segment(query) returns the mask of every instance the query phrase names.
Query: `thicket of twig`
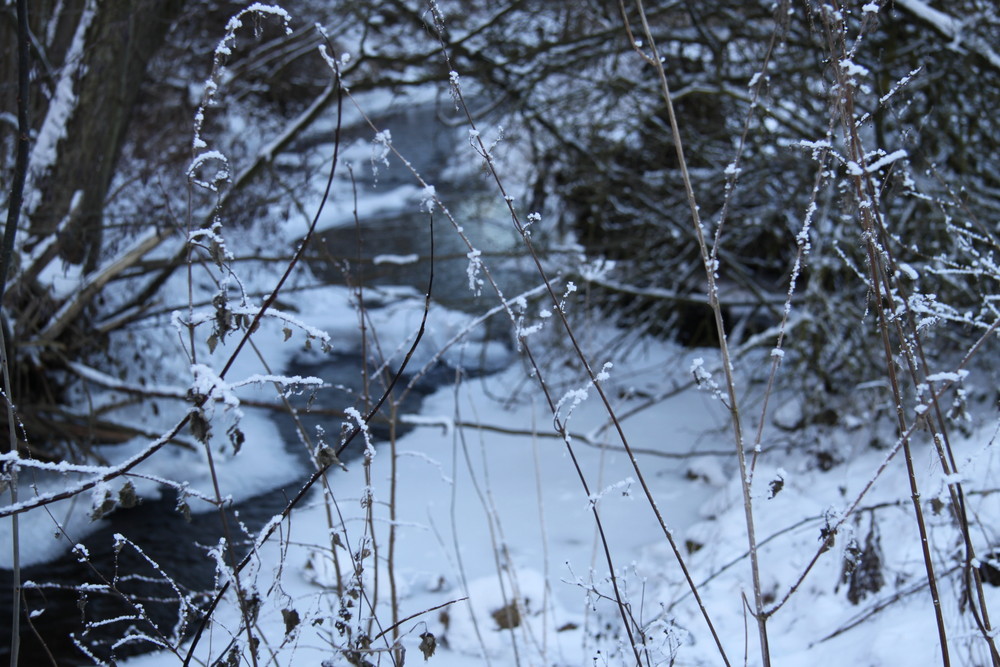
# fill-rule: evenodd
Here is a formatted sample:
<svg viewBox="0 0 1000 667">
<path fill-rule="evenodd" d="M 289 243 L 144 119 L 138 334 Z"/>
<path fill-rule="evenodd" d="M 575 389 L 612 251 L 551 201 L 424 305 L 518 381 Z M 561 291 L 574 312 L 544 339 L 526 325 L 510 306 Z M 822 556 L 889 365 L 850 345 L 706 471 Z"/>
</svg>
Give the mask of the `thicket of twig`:
<svg viewBox="0 0 1000 667">
<path fill-rule="evenodd" d="M 346 12 L 324 30 L 309 28 L 279 7 L 212 5 L 208 16 L 227 25 L 220 42 L 205 19 L 172 2 L 130 11 L 156 14 L 145 42 L 165 42 L 120 71 L 122 94 L 145 85 L 148 98 L 128 97 L 118 118 L 97 102 L 111 83 L 87 74 L 122 55 L 101 36 L 128 18 L 86 2 L 78 16 L 48 15 L 52 51 L 33 45 L 45 91 L 20 96 L 37 115 L 31 165 L 14 163 L 17 132 L 5 126 L 4 182 L 26 179 L 24 216 L 3 306 L 8 404 L 5 480 L 14 493 L 0 514 L 12 520 L 15 555 L 18 517 L 60 501 L 89 496 L 94 518 L 135 504 L 136 466 L 174 446 L 202 452 L 215 491 L 201 499 L 218 510 L 221 540 L 209 553 L 218 575 L 212 590 L 190 591 L 125 536 L 115 538 L 114 553 L 135 557 L 172 607 L 168 622 L 146 610 L 154 599 L 130 590 L 130 571 L 102 572 L 77 594 L 112 599 L 125 627 L 110 645 L 75 641 L 89 660 L 114 659 L 138 646 L 168 651 L 187 665 L 217 625 L 231 636 L 213 664 L 280 663 L 302 620 L 293 605 L 284 609 L 285 635 L 276 638 L 258 621 L 261 605 L 281 583 L 262 587 L 258 550 L 281 534 L 304 499 L 318 490 L 326 507 L 337 619 L 327 619 L 332 664 L 402 664 L 404 624 L 430 610 L 403 610 L 396 580 L 396 475 L 384 509 L 365 496 L 362 536 L 350 539 L 328 473 L 351 446 L 363 442 L 362 473 L 371 476 L 370 424 L 385 417 L 392 471 L 396 471 L 399 404 L 410 390 L 434 292 L 433 243 L 419 326 L 395 354 L 379 345 L 356 264 L 343 271 L 355 297 L 364 356 L 377 362 L 356 402 L 343 410 L 344 429 L 325 440 L 304 427 L 290 392 L 319 390 L 323 379 L 282 377 L 280 370 L 245 381 L 276 386 L 276 399 L 263 407 L 289 412 L 311 466 L 309 477 L 267 526 L 244 535 L 213 469 L 221 440 L 234 456 L 247 438 L 234 414 L 236 381 L 228 376 L 240 355 L 268 356 L 253 345 L 261 326 L 277 326 L 322 348 L 331 338 L 286 312 L 338 173 L 349 133 L 374 137 L 378 158 L 408 164 L 384 129 L 368 118 L 361 96 L 366 90 L 444 83 L 451 121 L 464 128 L 539 284 L 531 297 L 544 303 L 546 336 L 536 336 L 523 302 L 502 293 L 491 267 L 443 198 L 414 170 L 430 235 L 458 235 L 468 252 L 470 289 L 486 293 L 543 397 L 591 509 L 616 625 L 604 635 L 617 660 L 643 665 L 664 660 L 623 579 L 621 556 L 605 535 L 598 490 L 578 460 L 568 417 L 585 390 L 560 391 L 556 367 L 571 367 L 595 397 L 666 544 L 722 663 L 735 663 L 688 564 L 693 552 L 670 531 L 643 460 L 607 387 L 609 375 L 587 351 L 572 303 L 577 282 L 624 328 L 718 350 L 717 367 L 693 366 L 694 383 L 710 390 L 727 409 L 746 538 L 746 608 L 756 630 L 758 663 L 772 664 L 768 630 L 863 507 L 873 515 L 866 541 L 851 543 L 843 575 L 851 604 L 883 587 L 876 512 L 866 506 L 868 491 L 888 466 L 904 466 L 941 665 L 976 655 L 1000 665 L 989 608 L 994 530 L 968 511 L 968 493 L 952 443 L 966 413 L 964 379 L 973 368 L 992 375 L 997 326 L 996 114 L 1000 60 L 989 42 L 998 20 L 995 11 L 971 1 L 949 9 L 979 19 L 964 23 L 914 0 L 893 5 L 813 3 L 801 8 L 731 2 L 712 8 L 623 2 L 615 13 L 583 3 L 513 3 L 497 11 L 473 2 L 453 15 L 443 3 L 377 2 Z M 782 426 L 797 445 L 826 427 L 878 423 L 884 459 L 838 515 L 827 517 L 822 538 L 791 580 L 765 587 L 757 472 L 773 397 L 789 389 L 799 392 L 801 416 Z M 244 243 L 234 255 L 228 229 L 253 226 L 264 211 L 305 218 L 309 229 L 291 255 Z M 946 479 L 947 527 L 929 523 L 913 449 L 930 446 Z M 65 489 L 17 496 L 19 477 L 52 470 L 75 476 Z M 159 133 L 178 129 L 157 114 L 168 99 L 177 99 L 195 122 L 182 147 Z M 116 356 L 116 349 L 136 350 L 148 341 L 179 340 L 180 363 Z M 516 150 L 500 156 L 481 121 L 502 116 L 517 123 Z M 214 54 L 210 70 L 171 72 L 165 63 L 200 44 Z M 98 445 L 139 441 L 135 454 L 120 463 L 94 460 Z M 585 261 L 552 260 L 538 241 L 577 243 Z M 505 630 L 519 625 L 525 602 L 515 595 L 495 620 Z M 190 511 L 184 479 L 154 480 L 176 495 L 178 512 Z M 955 607 L 973 632 L 957 643 L 945 610 Z M 169 427 L 148 429 L 123 416 L 129 410 L 170 420 Z M 274 278 L 257 294 L 245 289 L 244 266 Z M 833 447 L 813 451 L 821 468 L 849 454 Z M 933 528 L 954 544 L 946 555 L 931 550 Z M 68 294 L 52 276 L 60 268 L 78 279 Z M 291 169 L 275 157 L 292 149 L 304 157 Z M 437 638 L 425 630 L 418 648 L 430 657 Z M 742 388 L 751 382 L 765 387 L 750 405 Z M 15 576 L 15 619 L 26 599 Z M 254 133 L 232 132 L 237 117 L 253 124 Z M 86 410 L 89 390 L 111 392 Z M 87 629 L 109 623 L 100 606 Z M 108 151 L 107 164 L 90 164 L 93 151 Z M 30 40 L 23 26 L 16 32 L 23 52 Z M 185 284 L 187 302 L 171 303 Z M 363 120 L 345 128 L 345 113 Z"/>
</svg>

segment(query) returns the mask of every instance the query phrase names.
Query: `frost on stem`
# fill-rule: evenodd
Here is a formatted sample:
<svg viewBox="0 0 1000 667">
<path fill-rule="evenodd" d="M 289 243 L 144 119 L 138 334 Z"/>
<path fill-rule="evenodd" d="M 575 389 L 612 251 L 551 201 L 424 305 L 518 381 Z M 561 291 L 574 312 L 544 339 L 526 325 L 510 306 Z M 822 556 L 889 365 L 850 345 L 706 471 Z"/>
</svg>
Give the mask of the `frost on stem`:
<svg viewBox="0 0 1000 667">
<path fill-rule="evenodd" d="M 422 189 L 420 200 L 420 208 L 429 214 L 434 212 L 437 198 L 436 190 L 433 185 L 427 185 Z"/>
<path fill-rule="evenodd" d="M 225 555 L 227 551 L 226 541 L 224 537 L 220 537 L 216 545 L 207 550 L 208 557 L 214 562 L 215 566 L 216 588 L 220 587 L 224 583 L 228 583 L 232 578 L 232 571 L 226 562 Z"/>
<path fill-rule="evenodd" d="M 228 20 L 226 27 L 226 34 L 217 46 L 215 52 L 216 56 L 230 55 L 235 43 L 235 32 L 243 26 L 243 19 L 248 15 L 264 16 L 268 15 L 275 16 L 281 19 L 284 25 L 286 36 L 292 33 L 290 26 L 291 17 L 286 10 L 279 6 L 255 2 L 250 5 Z"/>
<path fill-rule="evenodd" d="M 588 399 L 589 395 L 587 386 L 567 391 L 558 402 L 554 411 L 554 419 L 565 428 L 570 420 L 572 414 L 579 405 Z M 600 372 L 596 374 L 594 378 L 596 382 L 601 382 L 605 381 L 610 377 L 609 372 L 613 365 L 611 362 L 606 362 L 602 367 Z M 563 407 L 568 404 L 568 407 L 563 414 Z"/>
<path fill-rule="evenodd" d="M 84 563 L 88 562 L 90 558 L 89 551 L 85 545 L 81 543 L 79 543 L 74 546 L 72 550 L 76 555 L 79 562 Z"/>
<path fill-rule="evenodd" d="M 210 353 L 214 351 L 217 345 L 224 342 L 228 332 L 247 329 L 257 319 L 261 307 L 250 303 L 234 306 L 228 304 L 226 292 L 220 291 L 213 299 L 213 309 L 198 309 L 186 316 L 179 311 L 172 311 L 171 316 L 171 325 L 179 334 L 206 323 L 214 323 L 213 331 L 207 340 Z M 310 325 L 289 314 L 271 307 L 267 310 L 261 319 L 276 320 L 282 325 L 284 340 L 289 340 L 293 335 L 293 328 L 301 331 L 306 335 L 303 345 L 306 350 L 311 349 L 314 342 L 319 344 L 321 350 L 328 352 L 333 349 L 330 335 L 321 329 Z"/>
<path fill-rule="evenodd" d="M 194 364 L 190 367 L 193 378 L 190 390 L 194 396 L 199 398 L 203 397 L 211 401 L 221 401 L 230 409 L 234 410 L 237 416 L 243 416 L 238 408 L 240 401 L 233 391 L 231 385 L 220 378 L 211 367 L 201 364 Z"/>
<path fill-rule="evenodd" d="M 526 237 L 530 237 L 531 235 L 530 227 L 541 222 L 541 214 L 537 212 L 530 212 L 526 217 L 526 221 L 523 227 L 522 232 Z"/>
<path fill-rule="evenodd" d="M 390 129 L 386 129 L 376 133 L 372 141 L 371 157 L 371 161 L 373 176 L 377 181 L 379 164 L 383 164 L 386 168 L 390 167 L 388 158 L 391 152 L 392 144 L 392 138 Z"/>
<path fill-rule="evenodd" d="M 610 375 L 609 371 L 613 368 L 613 362 L 605 362 L 602 367 L 601 371 L 595 376 L 596 381 L 601 382 L 607 381 L 609 379 Z"/>
<path fill-rule="evenodd" d="M 566 304 L 568 297 L 572 294 L 577 291 L 577 285 L 572 281 L 567 281 L 566 287 L 558 306 L 560 312 L 565 313 L 566 311 Z"/>
<path fill-rule="evenodd" d="M 528 306 L 527 302 L 522 295 L 510 303 L 518 312 L 514 330 L 514 339 L 518 352 L 522 351 L 523 347 L 523 341 L 528 337 L 540 331 L 544 326 L 544 322 L 538 322 L 534 324 L 525 326 L 525 316 Z M 546 317 L 542 315 L 543 321 Z"/>
<path fill-rule="evenodd" d="M 481 251 L 476 248 L 467 253 L 467 257 L 469 261 L 467 268 L 468 285 L 470 290 L 475 297 L 479 297 L 484 282 L 480 275 L 482 268 Z"/>
<path fill-rule="evenodd" d="M 858 174 L 863 173 L 873 174 L 899 160 L 908 156 L 907 151 L 903 149 L 896 150 L 893 153 L 887 154 L 880 149 L 872 153 L 865 156 L 867 164 L 866 169 Z M 875 162 L 869 162 L 870 158 L 874 157 L 876 154 L 880 156 Z M 856 166 L 853 162 L 848 164 L 851 171 Z"/>
<path fill-rule="evenodd" d="M 363 438 L 365 446 L 365 462 L 369 463 L 374 459 L 375 453 L 375 449 L 371 440 L 370 434 L 367 423 L 359 411 L 353 407 L 349 407 L 345 409 L 345 413 L 349 419 L 356 427 L 360 432 Z M 350 423 L 344 424 L 349 427 Z"/>
<path fill-rule="evenodd" d="M 589 397 L 587 389 L 581 388 L 570 390 L 564 394 L 557 404 L 554 412 L 554 416 L 557 421 L 562 423 L 563 427 L 567 425 L 575 409 Z M 568 402 L 569 406 L 563 414 L 563 408 Z"/>
<path fill-rule="evenodd" d="M 222 223 L 217 217 L 210 228 L 194 230 L 188 235 L 188 242 L 193 245 L 197 245 L 205 249 L 215 264 L 221 269 L 226 262 L 234 261 L 234 256 L 228 249 L 222 233 Z"/>
<path fill-rule="evenodd" d="M 723 400 L 723 396 L 720 387 L 711 374 L 704 366 L 704 359 L 699 357 L 693 360 L 690 370 L 699 389 L 707 391 L 716 399 Z"/>
<path fill-rule="evenodd" d="M 220 152 L 216 150 L 207 150 L 193 158 L 186 172 L 189 180 L 196 185 L 213 192 L 218 192 L 221 185 L 230 181 L 231 176 L 228 159 Z M 202 174 L 207 171 L 212 163 L 219 163 L 214 173 L 207 175 Z"/>
<path fill-rule="evenodd" d="M 282 7 L 257 2 L 250 5 L 229 19 L 225 29 L 225 35 L 215 47 L 212 72 L 203 85 L 202 97 L 194 117 L 194 132 L 192 142 L 192 148 L 196 153 L 188 170 L 188 178 L 197 185 L 218 193 L 219 183 L 228 181 L 230 177 L 228 161 L 219 151 L 207 150 L 208 144 L 202 136 L 206 110 L 217 104 L 217 96 L 226 71 L 225 61 L 231 55 L 236 44 L 236 31 L 243 27 L 245 18 L 249 16 L 261 17 L 272 16 L 278 17 L 282 22 L 286 35 L 291 35 L 290 16 Z M 209 161 L 220 161 L 223 166 L 209 179 L 197 176 L 202 166 Z M 255 32 L 259 32 L 259 26 L 255 22 Z"/>
<path fill-rule="evenodd" d="M 848 77 L 861 76 L 866 76 L 869 74 L 869 70 L 863 66 L 859 65 L 848 58 L 844 58 L 839 63 L 844 72 Z"/>
<path fill-rule="evenodd" d="M 603 498 L 613 492 L 618 492 L 624 498 L 632 499 L 631 488 L 635 483 L 635 479 L 630 476 L 624 479 L 610 485 L 599 492 L 590 494 L 588 501 L 588 509 L 592 509 L 598 505 Z"/>
</svg>

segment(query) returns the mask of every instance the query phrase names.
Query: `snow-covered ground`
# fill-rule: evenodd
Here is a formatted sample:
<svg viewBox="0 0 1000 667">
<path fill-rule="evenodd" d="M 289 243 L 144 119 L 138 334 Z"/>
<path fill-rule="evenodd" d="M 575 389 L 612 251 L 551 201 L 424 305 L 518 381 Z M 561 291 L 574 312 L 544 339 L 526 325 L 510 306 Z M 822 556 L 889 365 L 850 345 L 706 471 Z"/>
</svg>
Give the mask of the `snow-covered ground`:
<svg viewBox="0 0 1000 667">
<path fill-rule="evenodd" d="M 437 390 L 413 421 L 421 426 L 396 442 L 395 461 L 388 443 L 376 443 L 369 471 L 359 459 L 329 476 L 332 497 L 316 492 L 263 548 L 244 582 L 264 598 L 255 634 L 277 655 L 277 664 L 338 664 L 347 638 L 333 626 L 343 609 L 336 583 L 350 584 L 352 557 L 370 551 L 360 562 L 364 593 L 343 619 L 347 627 L 380 636 L 372 648 L 387 648 L 395 617 L 410 661 L 419 660 L 421 637 L 431 632 L 439 645 L 431 663 L 518 665 L 630 664 L 603 554 L 590 508 L 593 502 L 600 514 L 621 590 L 637 623 L 645 630 L 651 664 L 723 664 L 627 459 L 609 431 L 605 413 L 592 396 L 577 407 L 570 420 L 573 452 L 592 492 L 585 494 L 565 444 L 553 436 L 551 412 L 516 360 L 503 372 Z M 893 459 L 815 568 L 770 621 L 770 654 L 786 665 L 886 665 L 935 663 L 940 653 L 903 462 Z M 724 407 L 708 393 L 689 387 L 622 420 L 652 492 L 674 535 L 732 664 L 759 664 L 755 630 L 743 597 L 752 598 L 743 503 Z M 835 522 L 877 470 L 887 454 L 840 433 L 849 460 L 829 471 L 819 471 L 808 457 L 778 446 L 761 455 L 755 473 L 756 530 L 761 545 L 762 587 L 771 601 L 780 601 L 818 550 L 822 528 Z M 645 340 L 628 354 L 617 356 L 607 384 L 620 414 L 650 403 L 645 398 L 686 382 L 693 357 L 710 355 Z M 933 453 L 925 443 L 915 451 L 935 551 L 944 569 L 957 545 L 948 513 L 930 510 L 948 494 Z M 843 576 L 845 551 L 854 535 L 861 547 L 876 540 L 885 585 L 852 605 Z M 985 656 L 967 614 L 961 615 L 957 573 L 940 570 L 941 593 L 954 651 L 965 665 Z M 996 472 L 995 425 L 954 443 L 968 489 L 984 489 Z M 195 655 L 216 659 L 240 626 L 238 610 L 231 595 Z M 372 314 L 388 341 L 414 331 L 407 319 Z M 980 517 L 997 516 L 996 494 L 968 496 L 970 514 Z M 176 665 L 177 657 L 161 653 L 128 661 L 128 665 Z M 394 496 L 396 534 L 390 574 L 389 504 Z M 502 620 L 513 602 L 519 611 L 515 628 Z M 564 391 L 587 387 L 564 376 Z M 394 584 L 399 614 L 393 617 L 390 601 Z M 323 298 L 314 299 L 319 311 L 331 312 Z M 338 540 L 331 546 L 330 510 Z M 369 629 L 370 604 L 376 605 L 376 619 Z M 987 585 L 994 606 L 1000 599 Z M 299 622 L 287 624 L 293 609 Z M 366 520 L 369 493 L 372 518 Z"/>
</svg>

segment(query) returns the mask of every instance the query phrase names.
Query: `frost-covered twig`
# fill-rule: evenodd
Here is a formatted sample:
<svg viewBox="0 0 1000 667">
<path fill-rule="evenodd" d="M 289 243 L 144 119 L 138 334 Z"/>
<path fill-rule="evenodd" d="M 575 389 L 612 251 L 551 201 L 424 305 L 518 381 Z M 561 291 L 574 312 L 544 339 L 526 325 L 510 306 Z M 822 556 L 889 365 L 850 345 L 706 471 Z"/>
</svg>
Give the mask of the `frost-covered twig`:
<svg viewBox="0 0 1000 667">
<path fill-rule="evenodd" d="M 32 509 L 70 498 L 92 489 L 101 484 L 105 483 L 122 476 L 150 457 L 171 441 L 190 420 L 190 412 L 161 436 L 147 445 L 144 449 L 118 465 L 108 467 L 96 477 L 71 485 L 60 491 L 39 494 L 28 500 L 15 503 L 0 508 L 0 518 L 23 513 Z"/>
</svg>

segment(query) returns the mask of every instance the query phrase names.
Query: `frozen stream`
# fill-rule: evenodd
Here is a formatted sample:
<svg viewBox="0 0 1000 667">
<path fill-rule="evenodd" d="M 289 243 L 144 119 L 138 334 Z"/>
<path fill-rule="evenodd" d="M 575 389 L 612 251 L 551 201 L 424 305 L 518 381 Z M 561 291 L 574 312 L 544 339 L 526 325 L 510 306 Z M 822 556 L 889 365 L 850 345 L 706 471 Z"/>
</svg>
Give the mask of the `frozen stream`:
<svg viewBox="0 0 1000 667">
<path fill-rule="evenodd" d="M 68 634 L 81 632 L 80 618 L 115 618 L 129 611 L 109 595 L 79 593 L 81 582 L 97 585 L 121 572 L 141 575 L 130 581 L 119 582 L 120 589 L 148 598 L 145 609 L 155 621 L 171 628 L 176 619 L 176 602 L 162 601 L 176 595 L 132 549 L 114 550 L 114 535 L 120 533 L 134 541 L 150 558 L 163 565 L 180 586 L 189 591 L 210 590 L 214 584 L 214 565 L 205 552 L 219 541 L 221 520 L 217 512 L 194 513 L 188 520 L 175 509 L 176 495 L 169 490 L 161 500 L 146 500 L 133 509 L 119 509 L 100 521 L 99 528 L 82 541 L 89 553 L 89 563 L 68 554 L 50 563 L 23 568 L 22 579 L 43 584 L 43 590 L 28 590 L 29 607 L 46 610 L 32 621 L 59 665 L 92 664 L 73 644 Z M 314 273 L 327 284 L 344 284 L 343 259 L 353 261 L 361 254 L 365 288 L 373 291 L 366 307 L 375 311 L 382 305 L 377 288 L 400 286 L 413 288 L 415 309 L 423 302 L 418 296 L 426 289 L 431 253 L 428 217 L 402 195 L 395 206 L 379 206 L 374 214 L 360 216 L 361 246 L 354 220 L 337 220 L 320 234 L 315 246 L 327 259 L 310 265 Z M 485 254 L 496 258 L 513 252 L 517 238 L 489 190 L 490 182 L 475 176 L 438 187 L 439 194 L 466 224 L 466 233 Z M 454 129 L 428 133 L 426 127 L 436 127 L 433 108 L 417 108 L 382 120 L 400 138 L 397 147 L 428 180 L 438 181 L 456 141 Z M 474 303 L 469 290 L 468 250 L 447 219 L 439 214 L 436 219 L 433 301 L 439 306 L 467 311 L 483 305 Z M 318 376 L 344 393 L 337 396 L 345 406 L 362 394 L 362 356 L 360 348 L 339 348 L 319 361 L 313 355 L 294 360 L 286 373 Z M 252 532 L 281 510 L 300 487 L 305 477 L 236 504 L 228 510 L 230 526 L 241 522 Z M 380 169 L 376 183 L 369 170 L 357 170 L 360 192 L 373 186 L 376 199 L 412 189 L 412 178 L 398 166 Z M 424 396 L 454 377 L 454 372 L 443 366 L 426 374 L 397 409 L 405 413 L 418 413 Z M 50 660 L 30 629 L 22 624 L 21 664 L 45 664 Z M 299 460 L 305 476 L 308 462 L 291 421 L 278 415 L 279 428 L 289 456 Z M 515 290 L 528 283 L 512 263 L 499 259 L 497 279 L 506 289 Z M 304 413 L 303 420 L 312 433 L 319 424 L 328 434 L 338 434 L 343 417 Z M 0 615 L 6 623 L 10 617 L 10 596 L 3 594 Z M 11 590 L 11 572 L 0 569 L 0 588 Z M 372 425 L 376 440 L 384 441 L 387 427 L 384 422 Z M 473 359 L 466 372 L 473 375 L 498 369 L 479 367 Z M 84 636 L 85 643 L 101 643 L 100 629 Z M 120 637 L 125 628 L 111 625 L 107 637 Z M 9 642 L 0 645 L 0 661 L 8 660 Z M 131 653 L 127 645 L 116 650 L 119 657 Z M 397 436 L 409 429 L 400 425 Z"/>
</svg>

